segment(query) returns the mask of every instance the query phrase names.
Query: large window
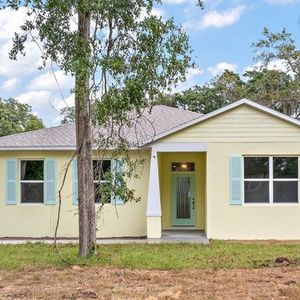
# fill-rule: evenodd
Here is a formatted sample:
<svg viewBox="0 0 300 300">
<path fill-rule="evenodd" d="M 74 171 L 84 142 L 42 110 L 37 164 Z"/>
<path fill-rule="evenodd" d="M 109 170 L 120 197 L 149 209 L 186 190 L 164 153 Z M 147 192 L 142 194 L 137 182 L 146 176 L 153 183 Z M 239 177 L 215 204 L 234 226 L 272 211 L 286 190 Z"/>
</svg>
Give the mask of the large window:
<svg viewBox="0 0 300 300">
<path fill-rule="evenodd" d="M 110 200 L 110 196 L 108 194 L 109 192 L 107 188 L 109 181 L 108 176 L 111 171 L 111 160 L 93 160 L 94 181 L 94 185 L 95 201 L 97 203 L 102 203 L 107 202 Z"/>
<path fill-rule="evenodd" d="M 244 203 L 298 203 L 298 187 L 299 183 L 298 174 L 298 157 L 244 157 Z"/>
<path fill-rule="evenodd" d="M 21 203 L 44 203 L 44 160 L 22 160 L 20 166 L 20 173 L 21 195 Z"/>
</svg>

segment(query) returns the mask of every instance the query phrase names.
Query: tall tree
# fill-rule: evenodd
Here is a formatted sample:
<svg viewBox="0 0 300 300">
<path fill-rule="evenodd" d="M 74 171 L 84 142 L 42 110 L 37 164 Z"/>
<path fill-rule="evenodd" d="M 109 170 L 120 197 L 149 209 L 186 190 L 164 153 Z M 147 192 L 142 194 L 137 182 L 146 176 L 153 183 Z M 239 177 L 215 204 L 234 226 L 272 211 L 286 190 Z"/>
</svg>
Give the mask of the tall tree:
<svg viewBox="0 0 300 300">
<path fill-rule="evenodd" d="M 263 80 L 266 87 L 266 81 L 272 82 L 273 93 L 277 93 L 272 98 L 272 103 L 268 106 L 272 106 L 281 111 L 296 118 L 300 118 L 300 51 L 296 46 L 296 44 L 291 34 L 284 29 L 280 32 L 276 33 L 271 32 L 268 28 L 264 28 L 261 39 L 252 45 L 256 51 L 255 61 L 257 62 L 257 71 L 261 73 L 255 73 L 249 74 L 256 82 L 258 78 L 260 85 Z M 270 69 L 275 69 L 278 71 L 270 71 Z"/>
<path fill-rule="evenodd" d="M 0 97 L 0 136 L 3 136 L 17 133 L 39 129 L 44 128 L 43 121 L 32 113 L 31 108 L 28 104 L 23 104 L 19 102 L 12 98 L 5 100 Z"/>
<path fill-rule="evenodd" d="M 161 94 L 172 85 L 185 78 L 185 69 L 192 66 L 190 58 L 190 49 L 187 36 L 180 27 L 176 26 L 172 19 L 166 20 L 151 14 L 153 5 L 162 1 L 144 0 L 71 0 L 66 1 L 52 0 L 27 0 L 23 2 L 16 0 L 6 0 L 6 4 L 14 9 L 19 9 L 20 5 L 28 7 L 28 18 L 22 27 L 23 32 L 15 35 L 13 48 L 10 53 L 11 59 L 16 59 L 18 53 L 24 54 L 24 47 L 28 39 L 34 38 L 39 44 L 43 52 L 42 56 L 45 64 L 50 59 L 68 74 L 75 76 L 75 115 L 78 167 L 79 227 L 79 256 L 86 256 L 94 251 L 96 242 L 95 225 L 95 212 L 92 163 L 91 102 L 97 102 L 97 124 L 108 125 L 113 120 L 119 125 L 128 122 L 128 112 L 132 110 L 139 112 L 141 107 L 148 106 L 156 95 Z M 73 29 L 73 25 L 77 21 L 77 29 Z M 202 7 L 202 1 L 198 1 L 198 5 Z"/>
<path fill-rule="evenodd" d="M 157 103 L 178 107 L 189 110 L 205 114 L 224 106 L 225 105 L 233 102 L 240 98 L 244 97 L 244 89 L 245 83 L 241 79 L 239 75 L 229 70 L 225 70 L 222 74 L 213 78 L 209 83 L 202 85 L 198 85 L 191 88 L 187 90 L 172 95 L 168 95 L 157 100 Z"/>
</svg>

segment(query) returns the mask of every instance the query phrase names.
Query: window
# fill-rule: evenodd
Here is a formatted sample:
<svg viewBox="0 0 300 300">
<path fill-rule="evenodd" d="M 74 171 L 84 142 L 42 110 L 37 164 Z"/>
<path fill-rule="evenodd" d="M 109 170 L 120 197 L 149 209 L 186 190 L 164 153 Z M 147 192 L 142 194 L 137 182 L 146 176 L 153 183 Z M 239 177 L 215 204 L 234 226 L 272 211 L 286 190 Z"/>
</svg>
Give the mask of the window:
<svg viewBox="0 0 300 300">
<path fill-rule="evenodd" d="M 44 203 L 44 160 L 22 160 L 20 167 L 20 173 L 21 195 L 21 203 Z"/>
<path fill-rule="evenodd" d="M 108 186 L 109 181 L 107 177 L 109 173 L 111 170 L 111 161 L 109 160 L 93 160 L 94 181 L 94 185 L 95 201 L 97 203 L 101 203 L 106 202 L 109 200 L 108 193 L 109 193 L 108 189 L 104 189 Z"/>
<path fill-rule="evenodd" d="M 195 171 L 195 163 L 191 162 L 175 162 L 173 163 L 172 164 L 172 172 L 191 172 Z"/>
<path fill-rule="evenodd" d="M 299 183 L 298 174 L 298 157 L 244 157 L 244 195 L 245 203 L 298 203 L 298 187 Z"/>
</svg>

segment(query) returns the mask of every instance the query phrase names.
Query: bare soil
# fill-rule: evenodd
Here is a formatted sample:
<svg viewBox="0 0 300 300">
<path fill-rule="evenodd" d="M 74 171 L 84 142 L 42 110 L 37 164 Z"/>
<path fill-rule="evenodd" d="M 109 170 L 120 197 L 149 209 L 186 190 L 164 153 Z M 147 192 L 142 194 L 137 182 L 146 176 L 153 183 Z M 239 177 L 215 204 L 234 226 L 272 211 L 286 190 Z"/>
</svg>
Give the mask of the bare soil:
<svg viewBox="0 0 300 300">
<path fill-rule="evenodd" d="M 0 299 L 94 299 L 199 299 L 300 299 L 300 268 L 281 267 L 254 269 L 212 270 L 192 270 L 170 271 L 148 270 L 138 270 L 92 267 L 83 267 L 75 266 L 71 268 L 59 269 L 28 269 L 20 271 L 8 271 L 0 270 Z"/>
</svg>

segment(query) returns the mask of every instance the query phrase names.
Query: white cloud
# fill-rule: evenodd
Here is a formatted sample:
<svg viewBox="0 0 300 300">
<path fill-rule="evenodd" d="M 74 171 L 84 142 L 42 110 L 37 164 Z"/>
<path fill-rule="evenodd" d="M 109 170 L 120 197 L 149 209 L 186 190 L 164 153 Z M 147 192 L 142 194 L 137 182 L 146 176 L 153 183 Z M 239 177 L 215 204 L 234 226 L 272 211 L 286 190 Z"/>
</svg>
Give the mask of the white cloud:
<svg viewBox="0 0 300 300">
<path fill-rule="evenodd" d="M 199 68 L 189 68 L 186 72 L 186 80 L 178 85 L 172 89 L 172 92 L 179 92 L 187 89 L 197 84 L 197 78 L 201 75 L 203 74 L 203 70 Z"/>
<path fill-rule="evenodd" d="M 287 4 L 296 3 L 299 1 L 297 0 L 265 0 L 265 2 L 272 4 L 276 4 L 283 5 Z"/>
<path fill-rule="evenodd" d="M 138 21 L 140 21 L 144 20 L 147 16 L 151 16 L 151 15 L 159 17 L 163 17 L 165 13 L 165 11 L 159 8 L 153 8 L 150 13 L 150 14 L 148 13 L 146 9 L 142 9 L 141 12 L 140 17 L 139 15 Z"/>
<path fill-rule="evenodd" d="M 41 54 L 38 48 L 35 43 L 31 42 L 26 42 L 26 50 L 27 54 L 26 57 L 19 56 L 17 61 L 10 60 L 8 54 L 12 47 L 12 43 L 13 42 L 9 41 L 0 45 L 0 75 L 6 76 L 10 77 L 11 76 L 27 75 L 37 71 L 37 68 L 42 65 Z"/>
<path fill-rule="evenodd" d="M 74 94 L 71 94 L 71 95 L 64 99 L 60 99 L 56 101 L 55 106 L 56 109 L 60 110 L 66 107 L 71 107 L 75 105 L 75 101 Z"/>
<path fill-rule="evenodd" d="M 58 91 L 59 89 L 63 90 L 72 88 L 74 85 L 74 78 L 70 76 L 65 75 L 63 71 L 59 70 L 58 70 L 54 72 L 55 73 L 49 71 L 35 78 L 29 83 L 28 90 L 51 90 Z"/>
<path fill-rule="evenodd" d="M 25 7 L 21 7 L 18 11 L 8 8 L 0 10 L 0 38 L 1 40 L 10 39 L 13 37 L 15 32 L 19 32 L 20 31 L 20 27 L 24 22 L 25 21 L 27 16 L 26 14 L 27 10 Z"/>
<path fill-rule="evenodd" d="M 221 74 L 226 70 L 235 72 L 237 68 L 237 65 L 235 64 L 230 63 L 226 62 L 221 62 L 212 67 L 208 67 L 208 71 L 214 76 L 220 75 Z"/>
<path fill-rule="evenodd" d="M 161 17 L 165 15 L 165 11 L 163 9 L 157 8 L 153 8 L 151 14 L 158 17 Z"/>
<path fill-rule="evenodd" d="M 20 81 L 18 78 L 14 77 L 9 79 L 5 81 L 4 81 L 1 87 L 2 89 L 6 90 L 10 90 L 14 89 L 17 85 L 18 83 L 19 85 Z"/>
<path fill-rule="evenodd" d="M 61 120 L 60 111 L 63 108 L 67 106 L 74 106 L 74 95 L 71 95 L 64 99 L 61 98 L 59 94 L 56 94 L 48 90 L 41 90 L 39 91 L 30 91 L 26 92 L 14 97 L 16 99 L 20 102 L 28 104 L 32 107 L 36 115 L 42 119 L 47 126 L 51 126 L 59 124 Z"/>
<path fill-rule="evenodd" d="M 189 2 L 191 2 L 191 0 L 165 0 L 165 3 L 172 4 L 181 4 Z"/>
<path fill-rule="evenodd" d="M 275 70 L 285 72 L 291 75 L 293 75 L 291 71 L 288 68 L 285 61 L 280 59 L 277 59 L 270 62 L 267 67 L 268 70 Z M 264 66 L 260 63 L 257 63 L 257 64 L 250 66 L 249 66 L 244 69 L 244 73 L 248 71 L 259 71 Z"/>
<path fill-rule="evenodd" d="M 8 8 L 0 10 L 0 75 L 10 77 L 15 77 L 19 75 L 27 75 L 33 73 L 42 64 L 41 55 L 40 51 L 35 43 L 30 41 L 25 42 L 27 57 L 19 56 L 17 61 L 10 60 L 8 54 L 12 47 L 12 40 L 15 32 L 20 32 L 20 27 L 24 22 L 27 18 L 27 8 L 21 7 L 18 11 L 12 10 Z"/>
<path fill-rule="evenodd" d="M 33 110 L 38 111 L 46 107 L 51 107 L 51 100 L 53 100 L 53 97 L 50 92 L 45 90 L 40 90 L 42 91 L 31 91 L 23 93 L 15 97 L 13 97 L 19 101 L 19 102 L 28 104 L 35 108 Z"/>
<path fill-rule="evenodd" d="M 245 10 L 246 6 L 237 6 L 237 7 L 230 9 L 229 9 L 222 11 L 213 10 L 209 11 L 205 14 L 201 20 L 192 20 L 185 23 L 184 22 L 184 27 L 190 29 L 202 30 L 208 28 L 221 28 L 232 24 L 238 21 Z"/>
</svg>

